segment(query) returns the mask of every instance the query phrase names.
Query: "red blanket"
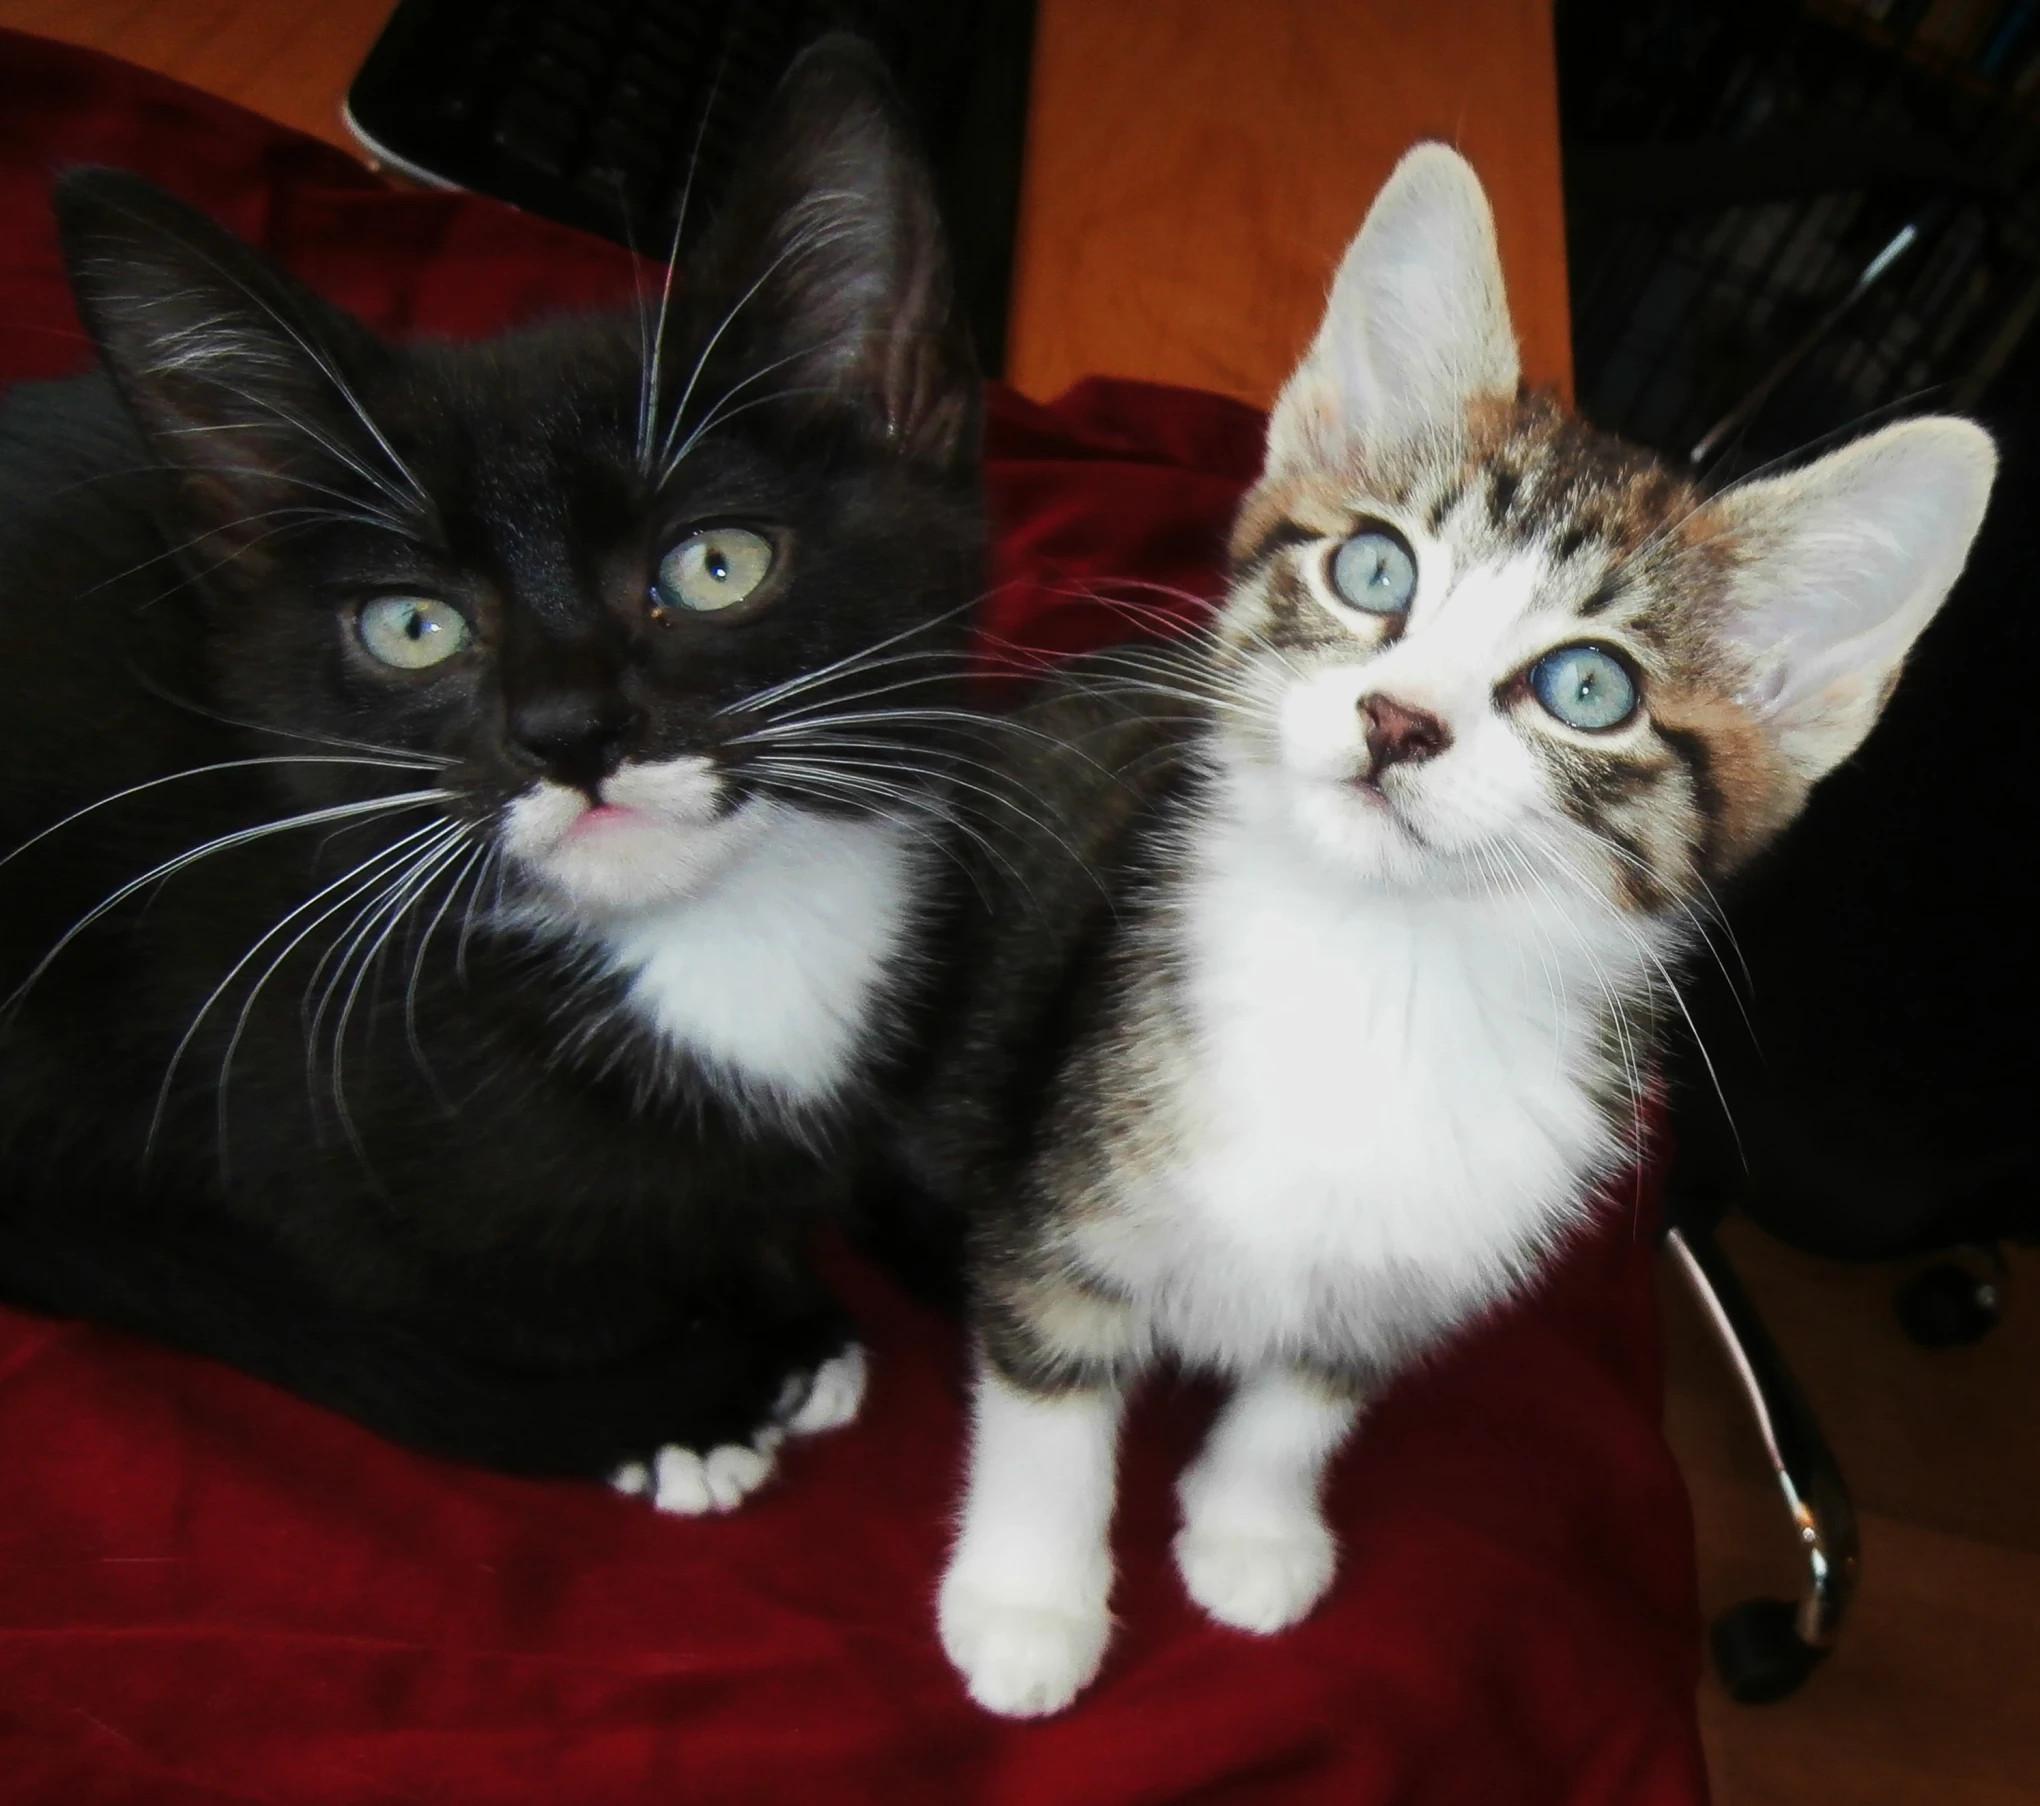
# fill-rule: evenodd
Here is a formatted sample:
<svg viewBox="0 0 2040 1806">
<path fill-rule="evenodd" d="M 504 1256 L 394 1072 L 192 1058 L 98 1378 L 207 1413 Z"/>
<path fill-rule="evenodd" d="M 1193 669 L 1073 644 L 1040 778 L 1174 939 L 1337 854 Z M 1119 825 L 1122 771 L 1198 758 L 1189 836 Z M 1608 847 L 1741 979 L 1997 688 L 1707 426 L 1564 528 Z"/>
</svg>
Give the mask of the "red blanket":
<svg viewBox="0 0 2040 1806">
<path fill-rule="evenodd" d="M 932 1604 L 961 1457 L 959 1334 L 847 1260 L 838 1263 L 874 1350 L 872 1398 L 858 1427 L 790 1451 L 779 1480 L 732 1519 L 677 1521 L 591 1487 L 512 1480 L 426 1461 L 241 1375 L 92 1328 L 0 1312 L 0 1800 L 90 1806 L 105 1802 L 705 1803 L 710 1802 L 1422 1802 L 1453 1806 L 1701 1801 L 1705 1794 L 1691 1702 L 1699 1654 L 1687 1503 L 1660 1431 L 1660 1356 L 1652 1293 L 1653 1177 L 1626 1183 L 1539 1293 L 1392 1389 L 1335 1471 L 1330 1507 L 1346 1552 L 1336 1592 L 1305 1626 L 1265 1641 L 1210 1626 L 1186 1603 L 1169 1565 L 1170 1487 L 1212 1405 L 1198 1388 L 1157 1387 L 1133 1411 L 1118 1527 L 1124 1629 L 1099 1684 L 1059 1721 L 1013 1726 L 970 1707 L 935 1644 Z M 476 334 L 538 311 L 627 293 L 628 260 L 610 248 L 477 199 L 393 193 L 337 153 L 132 68 L 0 33 L 0 381 L 75 370 L 86 356 L 65 298 L 45 206 L 49 172 L 74 160 L 118 163 L 164 181 L 384 329 Z M 1001 556 L 991 624 L 1033 644 L 1074 647 L 1121 630 L 1083 591 L 1109 575 L 1211 595 L 1227 514 L 1259 462 L 1260 417 L 1214 396 L 1096 381 L 1044 409 L 995 391 L 988 450 Z"/>
</svg>

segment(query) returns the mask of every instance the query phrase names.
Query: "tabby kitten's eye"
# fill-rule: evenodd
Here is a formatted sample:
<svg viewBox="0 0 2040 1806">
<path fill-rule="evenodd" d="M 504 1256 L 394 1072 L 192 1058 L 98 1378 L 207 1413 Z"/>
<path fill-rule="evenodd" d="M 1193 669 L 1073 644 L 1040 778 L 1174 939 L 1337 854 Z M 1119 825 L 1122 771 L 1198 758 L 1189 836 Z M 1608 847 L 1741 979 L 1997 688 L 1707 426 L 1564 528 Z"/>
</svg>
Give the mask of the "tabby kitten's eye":
<svg viewBox="0 0 2040 1806">
<path fill-rule="evenodd" d="M 1528 680 L 1534 694 L 1548 713 L 1567 725 L 1587 731 L 1606 731 L 1621 726 L 1633 716 L 1639 699 L 1636 682 L 1624 664 L 1610 652 L 1587 643 L 1554 648 L 1529 669 Z"/>
<path fill-rule="evenodd" d="M 775 554 L 773 544 L 762 535 L 742 528 L 724 527 L 695 532 L 670 551 L 661 562 L 653 588 L 654 609 L 684 609 L 702 613 L 720 612 L 744 601 L 757 591 L 772 569 Z"/>
<path fill-rule="evenodd" d="M 383 664 L 406 670 L 420 670 L 442 663 L 464 648 L 472 635 L 468 623 L 460 612 L 447 603 L 430 597 L 394 596 L 371 601 L 361 608 L 358 618 L 358 634 L 367 651 Z"/>
<path fill-rule="evenodd" d="M 1408 611 L 1416 584 L 1416 567 L 1413 553 L 1401 535 L 1384 526 L 1374 526 L 1351 537 L 1340 545 L 1331 559 L 1330 574 L 1333 586 L 1343 601 L 1363 611 L 1388 616 L 1400 615 Z"/>
</svg>

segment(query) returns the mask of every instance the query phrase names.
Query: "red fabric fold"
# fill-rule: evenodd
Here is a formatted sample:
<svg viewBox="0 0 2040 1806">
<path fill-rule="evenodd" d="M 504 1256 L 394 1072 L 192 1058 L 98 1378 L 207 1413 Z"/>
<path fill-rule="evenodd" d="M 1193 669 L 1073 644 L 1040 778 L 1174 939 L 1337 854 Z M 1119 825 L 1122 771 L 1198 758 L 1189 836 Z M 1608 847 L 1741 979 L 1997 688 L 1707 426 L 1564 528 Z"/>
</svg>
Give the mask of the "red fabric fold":
<svg viewBox="0 0 2040 1806">
<path fill-rule="evenodd" d="M 1662 1374 L 1651 1277 L 1655 1173 L 1628 1182 L 1536 1293 L 1392 1388 L 1334 1471 L 1330 1505 L 1346 1554 L 1331 1600 L 1295 1632 L 1263 1641 L 1210 1626 L 1186 1602 L 1170 1568 L 1171 1486 L 1212 1406 L 1201 1387 L 1158 1385 L 1132 1411 L 1119 1525 L 1121 1633 L 1099 1685 L 1058 1721 L 1008 1725 L 969 1706 L 935 1644 L 932 1604 L 962 1459 L 960 1335 L 845 1256 L 835 1261 L 873 1347 L 872 1399 L 857 1427 L 788 1451 L 779 1480 L 732 1519 L 681 1522 L 591 1487 L 512 1480 L 417 1458 L 248 1377 L 105 1331 L 0 1311 L 0 1801 L 89 1806 L 241 1802 L 658 1803 L 858 1801 L 1132 1806 L 1135 1801 L 1675 1804 L 1705 1799 L 1692 1702 L 1699 1651 L 1688 1507 L 1659 1426 Z M 144 172 L 215 214 L 382 329 L 462 334 L 629 293 L 631 260 L 615 249 L 476 198 L 392 192 L 340 154 L 141 71 L 35 40 L 0 35 L 0 382 L 77 370 L 87 357 L 65 296 L 47 216 L 48 176 L 70 162 L 108 161 Z M 1190 616 L 1213 593 L 1229 512 L 1260 461 L 1260 416 L 1216 396 L 1096 380 L 1043 407 L 995 389 L 987 438 L 999 550 L 987 625 L 1015 643 L 1063 650 L 1122 635 L 1151 608 Z"/>
</svg>

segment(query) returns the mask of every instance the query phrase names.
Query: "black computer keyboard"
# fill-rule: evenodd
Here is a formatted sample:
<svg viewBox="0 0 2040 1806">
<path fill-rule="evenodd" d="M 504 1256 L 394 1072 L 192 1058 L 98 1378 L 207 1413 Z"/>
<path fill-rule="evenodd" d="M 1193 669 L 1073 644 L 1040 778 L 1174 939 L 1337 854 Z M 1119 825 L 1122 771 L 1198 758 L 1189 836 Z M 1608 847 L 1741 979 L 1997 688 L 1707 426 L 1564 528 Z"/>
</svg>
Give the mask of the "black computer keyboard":
<svg viewBox="0 0 2040 1806">
<path fill-rule="evenodd" d="M 922 130 L 951 232 L 960 291 L 984 365 L 995 374 L 1001 361 L 1025 118 L 1033 0 L 402 0 L 349 91 L 346 117 L 371 154 L 394 168 L 424 179 L 476 190 L 662 257 L 669 247 L 682 191 L 692 179 L 687 238 L 711 216 L 764 101 L 799 48 L 828 29 L 856 29 L 884 53 Z"/>
</svg>

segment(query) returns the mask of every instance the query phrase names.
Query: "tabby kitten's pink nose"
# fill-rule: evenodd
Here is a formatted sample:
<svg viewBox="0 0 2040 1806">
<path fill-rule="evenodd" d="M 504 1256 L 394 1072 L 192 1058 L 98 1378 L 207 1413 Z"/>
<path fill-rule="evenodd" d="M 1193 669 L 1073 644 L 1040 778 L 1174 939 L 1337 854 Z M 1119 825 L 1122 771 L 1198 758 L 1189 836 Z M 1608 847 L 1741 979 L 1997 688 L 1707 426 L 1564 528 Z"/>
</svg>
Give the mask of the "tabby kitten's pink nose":
<svg viewBox="0 0 2040 1806">
<path fill-rule="evenodd" d="M 1451 732 L 1437 717 L 1382 696 L 1362 697 L 1359 706 L 1365 725 L 1365 738 L 1370 760 L 1368 779 L 1377 779 L 1384 770 L 1397 763 L 1417 763 L 1439 754 L 1451 744 Z"/>
</svg>

